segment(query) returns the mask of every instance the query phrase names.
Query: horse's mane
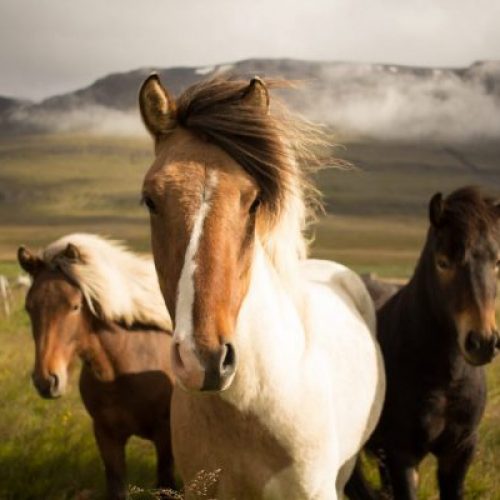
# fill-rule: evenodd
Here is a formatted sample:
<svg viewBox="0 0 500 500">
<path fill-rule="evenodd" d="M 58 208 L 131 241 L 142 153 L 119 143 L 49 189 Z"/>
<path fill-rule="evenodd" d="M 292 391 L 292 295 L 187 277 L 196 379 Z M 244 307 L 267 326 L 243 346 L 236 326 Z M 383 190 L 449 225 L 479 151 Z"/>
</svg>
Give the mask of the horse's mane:
<svg viewBox="0 0 500 500">
<path fill-rule="evenodd" d="M 467 237 L 469 243 L 475 240 L 484 232 L 490 229 L 496 229 L 497 225 L 497 215 L 494 200 L 485 196 L 481 189 L 475 186 L 466 186 L 453 192 L 445 199 L 442 220 L 443 224 L 451 224 Z"/>
<path fill-rule="evenodd" d="M 306 258 L 308 243 L 303 233 L 321 205 L 318 192 L 309 180 L 310 174 L 332 160 L 325 133 L 321 128 L 287 112 L 286 108 L 273 98 L 269 113 L 242 98 L 248 86 L 248 81 L 223 78 L 217 78 L 192 85 L 175 102 L 175 112 L 165 131 L 166 135 L 178 125 L 189 130 L 221 148 L 237 162 L 256 181 L 260 191 L 261 204 L 257 225 L 259 237 L 269 257 L 282 276 L 288 276 L 296 265 L 296 260 Z M 290 83 L 274 80 L 265 82 L 268 88 L 290 87 Z"/>
<path fill-rule="evenodd" d="M 42 253 L 42 260 L 48 265 L 59 269 L 80 288 L 92 313 L 104 320 L 122 323 L 129 327 L 139 324 L 155 327 L 165 330 L 172 330 L 171 321 L 161 294 L 155 269 L 151 258 L 141 256 L 131 252 L 118 242 L 109 240 L 93 234 L 75 233 L 63 237 L 47 246 Z M 82 259 L 69 259 L 64 252 L 69 243 L 76 246 Z"/>
</svg>

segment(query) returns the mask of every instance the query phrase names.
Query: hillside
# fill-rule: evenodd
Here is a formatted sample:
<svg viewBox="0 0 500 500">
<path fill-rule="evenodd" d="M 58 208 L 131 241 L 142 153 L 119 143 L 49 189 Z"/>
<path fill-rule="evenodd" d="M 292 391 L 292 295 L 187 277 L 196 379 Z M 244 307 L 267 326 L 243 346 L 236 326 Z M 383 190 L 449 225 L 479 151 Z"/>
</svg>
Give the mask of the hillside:
<svg viewBox="0 0 500 500">
<path fill-rule="evenodd" d="M 295 92 L 286 92 L 281 95 L 293 108 L 312 119 L 324 122 L 343 135 L 356 138 L 397 139 L 436 139 L 450 141 L 488 140 L 500 137 L 500 61 L 478 62 L 466 68 L 425 68 L 377 64 L 330 62 L 317 62 L 283 59 L 253 59 L 235 63 L 198 68 L 143 68 L 128 72 L 107 75 L 85 88 L 36 103 L 16 103 L 4 110 L 0 99 L 0 135 L 9 135 L 13 133 L 70 131 L 139 134 L 141 130 L 137 118 L 136 106 L 137 92 L 141 82 L 154 69 L 173 93 L 177 94 L 185 88 L 198 80 L 219 75 L 259 76 L 276 77 L 303 81 L 303 87 Z"/>
<path fill-rule="evenodd" d="M 428 199 L 437 191 L 448 193 L 455 188 L 467 184 L 483 185 L 493 194 L 500 195 L 500 142 L 462 145 L 420 144 L 396 141 L 348 142 L 336 150 L 337 156 L 353 163 L 357 168 L 349 171 L 325 170 L 317 174 L 317 183 L 323 193 L 327 214 L 316 228 L 315 255 L 337 259 L 363 269 L 384 268 L 388 274 L 407 275 L 413 266 L 425 232 Z M 0 260 L 13 261 L 18 244 L 26 243 L 36 248 L 63 234 L 75 231 L 96 232 L 127 240 L 135 249 L 149 249 L 149 228 L 147 212 L 139 204 L 141 181 L 152 159 L 152 147 L 148 138 L 117 138 L 59 134 L 0 139 Z"/>
</svg>

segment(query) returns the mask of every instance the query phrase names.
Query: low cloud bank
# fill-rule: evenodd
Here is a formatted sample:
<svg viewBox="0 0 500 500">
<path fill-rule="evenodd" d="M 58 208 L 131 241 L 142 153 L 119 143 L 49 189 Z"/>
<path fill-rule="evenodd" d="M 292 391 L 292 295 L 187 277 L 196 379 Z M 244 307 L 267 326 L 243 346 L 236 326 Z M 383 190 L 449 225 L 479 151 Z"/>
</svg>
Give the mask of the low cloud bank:
<svg viewBox="0 0 500 500">
<path fill-rule="evenodd" d="M 396 67 L 370 66 L 365 67 L 359 66 L 355 72 L 352 67 L 325 69 L 324 82 L 330 83 L 313 84 L 318 88 L 309 94 L 303 110 L 312 118 L 331 125 L 341 132 L 356 136 L 368 136 L 381 139 L 428 139 L 457 141 L 500 138 L 500 63 L 490 68 L 479 67 L 465 75 L 446 70 L 431 70 L 421 73 Z"/>
<path fill-rule="evenodd" d="M 34 110 L 27 109 L 19 111 L 12 115 L 11 120 L 14 124 L 17 123 L 35 131 L 44 132 L 79 132 L 92 133 L 98 135 L 114 135 L 133 136 L 144 135 L 144 129 L 138 113 L 115 110 L 102 106 L 86 106 L 79 109 L 73 109 L 65 111 L 58 111 L 38 109 Z"/>
<path fill-rule="evenodd" d="M 414 68 L 368 64 L 319 63 L 314 75 L 302 89 L 285 95 L 292 107 L 314 120 L 330 125 L 340 133 L 352 137 L 370 137 L 375 139 L 461 141 L 500 139 L 500 61 L 476 63 L 467 69 L 459 70 Z M 80 102 L 65 109 L 52 109 L 39 105 L 20 108 L 10 116 L 9 122 L 40 131 L 71 132 L 90 132 L 98 134 L 144 135 L 144 130 L 137 110 L 121 111 L 108 106 Z M 212 68 L 205 68 L 202 72 L 198 71 L 199 79 L 211 76 Z M 297 61 L 293 70 L 299 74 L 301 66 Z"/>
</svg>

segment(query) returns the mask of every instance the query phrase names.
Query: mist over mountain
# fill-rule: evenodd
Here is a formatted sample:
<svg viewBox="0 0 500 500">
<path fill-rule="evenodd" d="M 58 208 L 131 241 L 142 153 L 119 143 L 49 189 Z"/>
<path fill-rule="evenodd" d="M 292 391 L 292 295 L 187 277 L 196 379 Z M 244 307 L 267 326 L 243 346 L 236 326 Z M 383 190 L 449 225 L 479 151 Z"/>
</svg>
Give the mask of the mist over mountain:
<svg viewBox="0 0 500 500">
<path fill-rule="evenodd" d="M 0 97 L 0 134 L 70 131 L 122 134 L 144 134 L 137 110 L 137 92 L 142 81 L 153 69 L 157 71 L 164 84 L 175 94 L 199 80 L 225 74 L 244 76 L 278 77 L 305 82 L 298 90 L 282 92 L 282 96 L 293 109 L 314 120 L 323 122 L 342 134 L 355 138 L 461 141 L 500 139 L 500 61 L 477 62 L 466 68 L 424 68 L 379 64 L 301 61 L 286 59 L 252 59 L 231 64 L 193 68 L 143 68 L 125 73 L 113 74 L 103 77 L 88 87 L 36 103 Z"/>
</svg>

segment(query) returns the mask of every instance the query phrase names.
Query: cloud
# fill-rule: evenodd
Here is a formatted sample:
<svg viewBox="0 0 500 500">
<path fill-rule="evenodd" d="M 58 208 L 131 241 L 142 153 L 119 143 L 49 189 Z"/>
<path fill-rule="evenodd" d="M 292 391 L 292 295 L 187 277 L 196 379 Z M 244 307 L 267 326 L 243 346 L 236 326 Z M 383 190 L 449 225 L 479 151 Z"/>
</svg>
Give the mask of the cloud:
<svg viewBox="0 0 500 500">
<path fill-rule="evenodd" d="M 475 60 L 495 58 L 500 52 L 500 32 L 497 21 L 500 17 L 500 3 L 496 0 L 439 0 L 414 0 L 410 1 L 382 0 L 371 2 L 364 0 L 254 0 L 250 2 L 242 0 L 145 0 L 140 3 L 134 0 L 78 0 L 68 4 L 62 1 L 17 0 L 2 3 L 0 58 L 0 95 L 40 98 L 87 85 L 97 78 L 109 73 L 147 66 L 161 67 L 212 64 L 254 57 L 290 57 L 306 59 L 396 63 L 414 65 L 464 66 Z"/>
<path fill-rule="evenodd" d="M 368 136 L 387 139 L 410 139 L 461 140 L 500 138 L 500 61 L 473 66 L 464 77 L 455 72 L 436 69 L 425 72 L 398 67 L 338 65 L 325 70 L 324 79 L 330 82 L 317 93 L 313 93 L 303 108 L 310 117 L 331 124 L 341 132 L 356 136 Z M 485 85 L 487 81 L 498 86 L 489 90 Z"/>
<path fill-rule="evenodd" d="M 308 75 L 312 79 L 296 92 L 285 91 L 282 95 L 292 107 L 312 119 L 327 124 L 345 136 L 385 139 L 458 141 L 500 138 L 500 61 L 481 62 L 461 70 L 417 68 L 371 64 L 329 63 L 312 64 L 288 60 L 285 65 L 271 61 L 253 61 L 235 65 L 239 72 L 274 74 L 286 68 L 288 75 Z M 103 80 L 98 87 L 33 106 L 21 106 L 9 119 L 19 128 L 54 131 L 91 132 L 100 134 L 143 135 L 144 131 L 135 106 L 135 94 L 141 78 L 137 72 Z M 195 68 L 183 70 L 184 86 L 229 67 L 224 66 Z M 134 105 L 116 109 L 118 94 L 127 104 L 133 96 Z M 166 77 L 179 78 L 179 73 L 169 71 Z"/>
</svg>

